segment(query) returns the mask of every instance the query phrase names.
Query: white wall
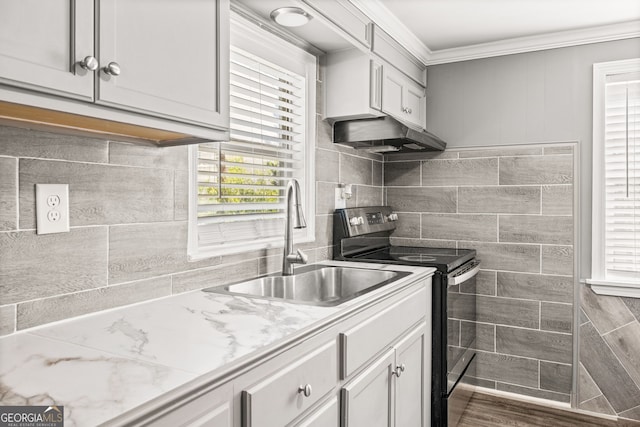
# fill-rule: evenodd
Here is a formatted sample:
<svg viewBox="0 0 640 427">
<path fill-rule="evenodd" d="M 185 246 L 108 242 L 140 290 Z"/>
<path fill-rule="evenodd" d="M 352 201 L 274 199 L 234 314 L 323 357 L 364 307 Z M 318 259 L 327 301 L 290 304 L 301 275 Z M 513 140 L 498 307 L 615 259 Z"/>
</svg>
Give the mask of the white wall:
<svg viewBox="0 0 640 427">
<path fill-rule="evenodd" d="M 581 234 L 580 278 L 590 277 L 591 222 L 592 106 L 592 63 L 640 57 L 640 38 L 626 40 L 586 45 L 433 66 L 428 68 L 427 107 L 427 129 L 447 141 L 449 147 L 489 146 L 544 142 L 579 141 L 581 154 L 580 187 L 580 210 Z"/>
</svg>

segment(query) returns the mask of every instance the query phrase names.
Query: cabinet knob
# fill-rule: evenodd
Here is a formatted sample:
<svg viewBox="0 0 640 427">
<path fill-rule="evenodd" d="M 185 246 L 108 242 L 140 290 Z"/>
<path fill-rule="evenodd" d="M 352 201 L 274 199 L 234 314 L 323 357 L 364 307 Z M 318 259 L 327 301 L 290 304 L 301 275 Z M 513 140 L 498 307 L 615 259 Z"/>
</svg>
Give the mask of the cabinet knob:
<svg viewBox="0 0 640 427">
<path fill-rule="evenodd" d="M 312 393 L 312 388 L 310 384 L 305 384 L 307 385 L 300 385 L 298 389 L 298 393 L 302 393 L 305 397 L 310 397 Z"/>
<path fill-rule="evenodd" d="M 84 69 L 89 71 L 93 71 L 97 70 L 99 66 L 99 62 L 98 61 L 95 57 L 91 56 L 86 56 L 83 60 L 79 62 L 79 65 Z"/>
<path fill-rule="evenodd" d="M 107 66 L 103 68 L 104 72 L 109 75 L 116 76 L 120 75 L 121 71 L 120 65 L 116 62 L 110 62 Z"/>
<path fill-rule="evenodd" d="M 393 372 L 392 370 L 392 375 L 394 375 L 398 377 L 399 378 L 405 370 L 406 368 L 405 364 L 400 364 L 402 365 L 397 366 L 395 370 Z"/>
</svg>

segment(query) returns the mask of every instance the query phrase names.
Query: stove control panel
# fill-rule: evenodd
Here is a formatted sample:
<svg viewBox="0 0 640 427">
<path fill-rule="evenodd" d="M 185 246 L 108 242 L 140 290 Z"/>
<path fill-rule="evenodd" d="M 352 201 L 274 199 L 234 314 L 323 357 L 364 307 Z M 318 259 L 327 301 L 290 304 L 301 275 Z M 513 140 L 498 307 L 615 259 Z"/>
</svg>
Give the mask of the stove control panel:
<svg viewBox="0 0 640 427">
<path fill-rule="evenodd" d="M 398 219 L 398 215 L 392 211 L 391 207 L 387 206 L 374 206 L 370 207 L 363 207 L 339 209 L 335 211 L 334 226 L 344 224 L 338 227 L 346 237 L 363 236 L 371 233 L 384 232 L 391 232 L 395 229 Z"/>
<path fill-rule="evenodd" d="M 384 222 L 384 217 L 381 212 L 375 212 L 373 213 L 366 213 L 367 222 L 369 225 L 378 224 L 383 224 Z"/>
<path fill-rule="evenodd" d="M 362 216 L 353 216 L 355 217 L 351 217 L 349 220 L 350 225 L 355 226 L 363 225 L 364 224 L 364 220 Z"/>
</svg>

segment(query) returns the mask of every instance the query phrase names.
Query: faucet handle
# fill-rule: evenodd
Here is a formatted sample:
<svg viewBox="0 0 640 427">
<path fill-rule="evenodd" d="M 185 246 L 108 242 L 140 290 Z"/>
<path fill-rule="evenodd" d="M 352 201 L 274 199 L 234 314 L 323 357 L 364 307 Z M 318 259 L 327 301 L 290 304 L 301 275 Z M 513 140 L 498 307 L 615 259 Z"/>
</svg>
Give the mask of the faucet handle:
<svg viewBox="0 0 640 427">
<path fill-rule="evenodd" d="M 298 262 L 302 264 L 307 264 L 308 260 L 308 256 L 300 249 L 297 249 L 297 254 Z"/>
</svg>

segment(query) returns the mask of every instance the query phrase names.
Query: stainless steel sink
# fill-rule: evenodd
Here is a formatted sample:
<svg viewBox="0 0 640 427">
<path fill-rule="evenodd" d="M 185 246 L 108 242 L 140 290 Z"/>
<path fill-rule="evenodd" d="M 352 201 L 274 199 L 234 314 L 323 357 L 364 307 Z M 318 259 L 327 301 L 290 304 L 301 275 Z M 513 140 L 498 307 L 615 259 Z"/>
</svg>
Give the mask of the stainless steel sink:
<svg viewBox="0 0 640 427">
<path fill-rule="evenodd" d="M 412 273 L 383 270 L 378 270 L 359 268 L 315 265 L 299 268 L 293 276 L 267 276 L 244 282 L 204 289 L 205 292 L 213 292 L 281 300 L 309 305 L 334 306 L 366 293 L 404 277 Z"/>
</svg>

